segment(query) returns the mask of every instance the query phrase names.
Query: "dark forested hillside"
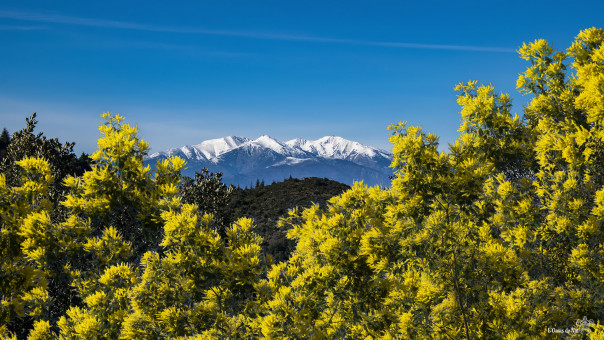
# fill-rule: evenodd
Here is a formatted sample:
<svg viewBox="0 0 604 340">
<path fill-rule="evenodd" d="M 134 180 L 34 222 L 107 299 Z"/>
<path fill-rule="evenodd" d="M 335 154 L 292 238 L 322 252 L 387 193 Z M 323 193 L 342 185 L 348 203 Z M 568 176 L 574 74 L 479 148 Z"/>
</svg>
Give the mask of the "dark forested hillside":
<svg viewBox="0 0 604 340">
<path fill-rule="evenodd" d="M 294 243 L 286 238 L 284 230 L 277 227 L 278 218 L 287 214 L 288 210 L 297 207 L 309 207 L 314 203 L 319 204 L 321 208 L 325 208 L 328 200 L 332 197 L 340 194 L 349 188 L 348 185 L 324 178 L 311 177 L 302 179 L 291 178 L 284 181 L 266 185 L 258 182 L 256 187 L 244 189 L 238 188 L 233 190 L 228 209 L 228 221 L 234 221 L 241 217 L 249 217 L 254 219 L 257 233 L 263 238 L 262 248 L 278 262 L 287 259 L 293 250 Z"/>
<path fill-rule="evenodd" d="M 4 157 L 5 153 L 6 155 L 6 150 L 10 142 L 10 136 L 6 128 L 5 127 L 0 135 L 0 163 Z"/>
</svg>

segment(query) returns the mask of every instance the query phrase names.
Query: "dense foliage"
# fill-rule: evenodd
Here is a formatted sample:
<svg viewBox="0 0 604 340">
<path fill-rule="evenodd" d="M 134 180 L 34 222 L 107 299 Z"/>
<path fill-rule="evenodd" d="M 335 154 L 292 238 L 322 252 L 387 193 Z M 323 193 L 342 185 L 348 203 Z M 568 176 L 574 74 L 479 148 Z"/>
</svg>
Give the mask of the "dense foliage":
<svg viewBox="0 0 604 340">
<path fill-rule="evenodd" d="M 47 139 L 42 133 L 34 134 L 37 121 L 35 112 L 26 121 L 26 127 L 14 133 L 11 138 L 5 128 L 0 136 L 0 171 L 4 176 L 5 185 L 16 187 L 27 182 L 23 172 L 24 165 L 19 162 L 32 157 L 43 159 L 47 161 L 49 174 L 52 181 L 44 184 L 46 188 L 39 191 L 40 195 L 39 200 L 49 205 L 45 212 L 52 221 L 60 221 L 66 216 L 67 210 L 61 204 L 67 194 L 68 190 L 62 181 L 69 175 L 79 176 L 90 169 L 91 159 L 83 153 L 79 158 L 73 152 L 74 143 L 61 143 L 56 139 Z M 70 287 L 70 280 L 64 273 L 60 273 L 53 269 L 55 273 L 47 277 L 47 284 L 48 298 L 54 302 L 48 306 L 48 316 L 52 319 L 56 319 L 65 313 L 66 309 L 72 304 L 76 303 L 80 300 Z M 19 334 L 27 334 L 28 327 L 32 325 L 33 319 L 29 317 L 15 318 L 9 323 L 9 328 L 14 329 Z M 53 261 L 49 267 L 59 265 L 58 261 Z M 15 196 L 9 195 L 5 199 L 10 199 Z"/>
<path fill-rule="evenodd" d="M 183 203 L 193 204 L 196 205 L 200 213 L 205 213 L 212 214 L 217 230 L 222 237 L 226 236 L 225 231 L 234 219 L 230 218 L 228 212 L 228 206 L 233 190 L 233 186 L 228 186 L 222 182 L 222 173 L 211 173 L 207 168 L 202 168 L 200 172 L 196 172 L 194 178 L 186 177 L 186 176 L 181 179 L 179 187 Z"/>
<path fill-rule="evenodd" d="M 6 154 L 6 150 L 10 142 L 10 138 L 8 130 L 4 127 L 3 130 L 1 134 L 0 135 L 0 161 L 1 163 Z"/>
<path fill-rule="evenodd" d="M 280 262 L 288 259 L 295 248 L 295 241 L 286 238 L 287 228 L 278 227 L 279 218 L 286 216 L 289 210 L 296 208 L 308 208 L 317 203 L 321 209 L 327 209 L 327 201 L 332 197 L 338 195 L 351 187 L 344 184 L 324 178 L 311 177 L 302 179 L 292 178 L 266 185 L 260 182 L 254 188 L 236 188 L 232 193 L 226 208 L 227 220 L 233 221 L 241 217 L 249 217 L 254 219 L 254 230 L 263 240 L 261 246 L 265 254 L 271 256 L 275 262 Z"/>
<path fill-rule="evenodd" d="M 540 39 L 519 49 L 520 56 L 531 63 L 518 80 L 518 89 L 532 97 L 521 118 L 511 113 L 511 96 L 496 93 L 493 87 L 470 82 L 456 86 L 462 116 L 461 135 L 447 153 L 438 151 L 438 137 L 403 123 L 390 125 L 396 174 L 388 188 L 364 186 L 361 182 L 330 200 L 325 210 L 316 205 L 303 209 L 294 209 L 279 223 L 296 246 L 288 260 L 270 266 L 261 252 L 261 242 L 250 219 L 241 218 L 220 232 L 211 214 L 202 213 L 197 205 L 184 203 L 178 186 L 184 161 L 179 158 L 166 159 L 152 172 L 142 165 L 148 146 L 120 116 L 106 114 L 93 164 L 82 176 L 68 176 L 63 182 L 69 191 L 61 203 L 67 212 L 52 219 L 53 204 L 49 193 L 55 180 L 50 161 L 33 154 L 15 161 L 20 176 L 12 182 L 10 173 L 0 175 L 0 339 L 14 339 L 16 321 L 28 317 L 33 321 L 28 339 L 200 339 L 231 338 L 362 339 L 383 338 L 492 339 L 545 338 L 551 328 L 577 330 L 570 338 L 603 339 L 604 291 L 604 174 L 604 30 L 592 28 L 581 32 L 572 46 L 562 53 Z M 58 320 L 51 311 L 57 302 L 49 294 L 50 281 L 66 277 L 76 297 Z"/>
<path fill-rule="evenodd" d="M 204 168 L 195 174 L 195 178 L 182 177 L 179 187 L 182 202 L 196 205 L 199 213 L 207 213 L 213 215 L 213 227 L 222 238 L 226 237 L 226 229 L 235 221 L 243 217 L 251 218 L 253 222 L 252 230 L 262 238 L 261 249 L 263 254 L 268 256 L 274 262 L 280 262 L 288 259 L 295 248 L 295 242 L 286 237 L 287 229 L 278 227 L 278 222 L 281 217 L 286 216 L 289 210 L 296 208 L 307 208 L 317 203 L 324 210 L 327 206 L 327 201 L 332 197 L 340 194 L 351 187 L 329 179 L 312 177 L 300 179 L 292 178 L 266 185 L 258 180 L 255 187 L 244 188 L 229 186 L 222 183 L 222 173 L 213 173 Z"/>
</svg>

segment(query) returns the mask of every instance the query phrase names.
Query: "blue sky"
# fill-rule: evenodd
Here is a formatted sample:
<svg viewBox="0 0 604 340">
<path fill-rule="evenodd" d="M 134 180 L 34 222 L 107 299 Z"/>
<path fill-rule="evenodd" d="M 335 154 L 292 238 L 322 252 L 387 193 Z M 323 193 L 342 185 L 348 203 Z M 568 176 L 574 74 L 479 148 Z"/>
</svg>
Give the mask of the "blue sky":
<svg viewBox="0 0 604 340">
<path fill-rule="evenodd" d="M 390 150 L 386 125 L 400 121 L 421 124 L 426 130 L 437 133 L 443 146 L 456 139 L 460 118 L 453 85 L 470 80 L 493 84 L 497 90 L 512 94 L 517 113 L 526 101 L 515 89 L 516 77 L 528 66 L 514 52 L 523 43 L 544 37 L 560 49 L 567 48 L 581 28 L 604 27 L 604 4 L 600 1 L 265 1 L 102 1 L 53 1 L 3 0 L 0 5 L 0 124 L 12 133 L 25 125 L 25 118 L 34 111 L 38 113 L 38 130 L 64 141 L 76 141 L 76 152 L 94 152 L 102 112 L 122 113 L 131 124 L 137 124 L 154 151 L 229 135 L 253 138 L 266 134 L 283 141 L 295 138 L 315 139 L 327 135 L 335 135 Z"/>
</svg>

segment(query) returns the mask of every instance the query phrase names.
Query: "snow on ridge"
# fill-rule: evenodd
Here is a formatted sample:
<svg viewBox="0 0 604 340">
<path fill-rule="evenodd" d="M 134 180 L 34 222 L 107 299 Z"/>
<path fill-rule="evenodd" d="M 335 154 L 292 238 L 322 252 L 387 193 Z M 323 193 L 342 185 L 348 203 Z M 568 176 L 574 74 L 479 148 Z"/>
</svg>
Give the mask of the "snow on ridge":
<svg viewBox="0 0 604 340">
<path fill-rule="evenodd" d="M 285 144 L 293 148 L 299 148 L 303 145 L 307 144 L 309 141 L 305 139 L 297 138 L 285 142 Z"/>
<path fill-rule="evenodd" d="M 188 159 L 209 160 L 215 163 L 219 161 L 218 156 L 239 148 L 248 147 L 263 149 L 268 149 L 284 156 L 299 159 L 305 159 L 311 156 L 329 159 L 355 160 L 361 158 L 393 158 L 388 152 L 337 136 L 327 136 L 314 140 L 308 140 L 299 138 L 293 139 L 283 143 L 267 135 L 263 135 L 254 140 L 243 137 L 231 136 L 207 140 L 192 146 L 188 145 L 180 148 L 174 148 L 152 154 L 148 158 L 154 158 L 162 156 L 169 157 L 175 155 L 182 155 Z"/>
<path fill-rule="evenodd" d="M 264 148 L 270 149 L 278 153 L 283 153 L 286 146 L 280 142 L 267 135 L 263 135 L 255 140 L 249 142 L 258 145 Z"/>
<path fill-rule="evenodd" d="M 184 146 L 180 148 L 180 150 L 187 158 L 191 158 L 193 151 L 192 153 L 192 148 L 189 146 Z"/>
<path fill-rule="evenodd" d="M 183 157 L 189 165 L 183 174 L 191 176 L 203 166 L 213 172 L 223 172 L 225 183 L 236 184 L 250 183 L 258 178 L 265 180 L 280 180 L 295 175 L 327 177 L 344 183 L 352 184 L 352 181 L 362 179 L 374 184 L 387 185 L 389 175 L 393 172 L 389 166 L 392 155 L 386 151 L 368 146 L 336 136 L 326 136 L 315 140 L 293 139 L 284 143 L 265 134 L 253 140 L 243 137 L 230 136 L 204 141 L 196 145 L 188 145 L 154 153 L 146 158 L 145 162 L 153 167 L 154 159 L 175 156 Z"/>
<path fill-rule="evenodd" d="M 302 149 L 316 154 L 321 157 L 337 159 L 348 159 L 352 157 L 363 156 L 373 158 L 379 155 L 379 156 L 389 158 L 388 154 L 378 149 L 353 141 L 348 140 L 344 138 L 336 136 L 326 136 L 316 140 L 299 143 Z"/>
<path fill-rule="evenodd" d="M 210 160 L 215 158 L 222 154 L 234 149 L 250 141 L 248 138 L 235 136 L 229 136 L 220 138 L 207 140 L 200 143 L 192 147 L 197 151 L 196 154 L 198 160 L 204 158 Z M 203 155 L 203 157 L 199 156 Z"/>
<path fill-rule="evenodd" d="M 286 159 L 271 165 L 270 167 L 275 167 L 285 165 L 295 165 L 314 160 L 311 158 L 301 158 L 291 157 L 287 157 Z"/>
<path fill-rule="evenodd" d="M 175 155 L 179 155 L 183 156 L 187 159 L 191 159 L 204 160 L 202 159 L 212 160 L 220 155 L 238 147 L 245 143 L 250 141 L 248 138 L 235 136 L 229 136 L 225 137 L 207 140 L 206 140 L 196 145 L 187 145 L 177 148 L 171 148 L 164 151 L 155 152 L 147 157 L 150 159 L 160 157 L 170 157 Z"/>
<path fill-rule="evenodd" d="M 163 156 L 166 157 L 170 157 L 178 154 L 179 153 L 184 153 L 182 149 L 186 147 L 182 147 L 178 148 L 172 148 L 162 151 L 156 152 L 146 157 L 149 159 Z"/>
</svg>

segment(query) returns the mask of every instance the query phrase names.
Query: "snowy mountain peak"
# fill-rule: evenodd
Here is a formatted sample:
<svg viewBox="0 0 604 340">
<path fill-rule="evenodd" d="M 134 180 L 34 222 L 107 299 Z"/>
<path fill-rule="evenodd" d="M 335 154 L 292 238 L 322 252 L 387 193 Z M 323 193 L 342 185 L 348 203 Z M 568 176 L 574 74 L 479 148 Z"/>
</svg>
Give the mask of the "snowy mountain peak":
<svg viewBox="0 0 604 340">
<path fill-rule="evenodd" d="M 221 147 L 228 148 L 232 149 L 251 140 L 245 137 L 233 136 L 227 136 L 220 138 L 212 139 L 204 141 L 195 147 L 204 146 L 214 146 L 220 149 Z"/>
<path fill-rule="evenodd" d="M 165 157 L 169 157 L 177 155 L 182 156 L 187 159 L 206 159 L 208 160 L 213 159 L 224 153 L 236 148 L 250 141 L 248 138 L 235 136 L 228 136 L 220 138 L 207 140 L 195 145 L 188 145 L 178 148 L 172 148 L 165 151 L 157 152 L 150 155 L 149 158 Z"/>
<path fill-rule="evenodd" d="M 330 143 L 336 142 L 349 141 L 339 136 L 325 136 L 323 137 L 318 139 L 317 142 L 332 142 Z"/>
<path fill-rule="evenodd" d="M 290 140 L 286 142 L 285 143 L 285 144 L 293 148 L 299 148 L 303 145 L 309 142 L 307 141 L 309 140 L 298 138 Z"/>
<path fill-rule="evenodd" d="M 231 136 L 203 141 L 199 144 L 191 146 L 189 145 L 152 154 L 145 161 L 152 166 L 156 159 L 164 158 L 177 155 L 186 159 L 188 164 L 185 175 L 193 176 L 194 172 L 204 167 L 213 172 L 223 172 L 225 182 L 246 185 L 253 182 L 258 178 L 269 180 L 280 180 L 290 176 L 299 177 L 326 177 L 346 183 L 351 184 L 353 180 L 363 180 L 368 184 L 387 184 L 392 171 L 389 167 L 393 154 L 337 136 L 326 136 L 316 140 L 294 139 L 283 143 L 267 135 L 263 135 L 254 140 L 243 137 Z"/>
<path fill-rule="evenodd" d="M 215 158 L 222 154 L 238 147 L 250 141 L 248 138 L 235 136 L 229 136 L 220 138 L 203 141 L 203 142 L 192 147 L 196 150 L 196 159 L 201 159 L 200 154 L 206 159 L 210 159 Z"/>
<path fill-rule="evenodd" d="M 341 137 L 337 136 L 326 136 L 313 141 L 298 140 L 290 141 L 291 142 L 307 152 L 315 153 L 319 156 L 334 159 L 347 159 L 351 157 L 357 157 L 362 156 L 372 158 L 377 156 L 388 157 L 388 153 Z"/>
<path fill-rule="evenodd" d="M 282 153 L 284 150 L 285 147 L 287 147 L 278 141 L 267 135 L 264 135 L 250 142 L 265 148 L 270 149 L 278 153 Z"/>
</svg>

